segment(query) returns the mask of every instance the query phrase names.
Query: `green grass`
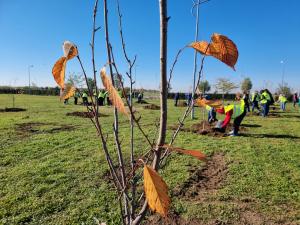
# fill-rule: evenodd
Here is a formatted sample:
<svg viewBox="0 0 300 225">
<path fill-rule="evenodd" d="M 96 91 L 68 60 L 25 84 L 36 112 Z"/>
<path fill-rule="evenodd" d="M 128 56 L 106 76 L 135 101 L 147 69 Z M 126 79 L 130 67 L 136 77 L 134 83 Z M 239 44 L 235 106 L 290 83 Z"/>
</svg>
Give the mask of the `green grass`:
<svg viewBox="0 0 300 225">
<path fill-rule="evenodd" d="M 27 108 L 26 112 L 6 113 L 0 112 L 0 224 L 95 224 L 94 217 L 109 224 L 118 224 L 120 220 L 115 192 L 106 179 L 107 167 L 101 148 L 101 144 L 96 137 L 95 130 L 89 119 L 67 116 L 66 113 L 76 111 L 86 111 L 84 106 L 64 105 L 55 97 L 17 95 L 15 106 Z M 254 125 L 243 132 L 244 136 L 218 138 L 181 132 L 174 145 L 190 149 L 198 149 L 208 154 L 224 151 L 226 160 L 229 164 L 229 172 L 221 188 L 207 195 L 205 201 L 172 197 L 172 210 L 180 213 L 183 218 L 197 218 L 203 222 L 218 221 L 225 223 L 237 222 L 242 216 L 243 211 L 247 210 L 274 224 L 295 224 L 300 223 L 300 128 L 299 120 L 300 112 L 287 105 L 288 111 L 277 118 L 246 117 L 243 124 Z M 161 173 L 171 190 L 179 186 L 190 177 L 189 168 L 193 166 L 203 167 L 203 163 L 190 157 L 179 155 L 172 155 L 168 164 Z M 137 104 L 136 109 L 140 112 L 145 130 L 154 138 L 155 132 L 155 122 L 159 117 L 159 111 L 145 110 Z M 125 159 L 129 159 L 129 126 L 127 118 L 121 116 L 120 125 L 120 137 L 124 149 Z M 113 123 L 112 108 L 104 107 L 101 112 L 110 116 L 100 118 L 105 131 L 109 136 L 110 151 L 114 154 L 111 128 Z M 37 122 L 44 123 L 37 128 L 39 132 L 24 134 L 17 130 L 18 124 Z M 169 105 L 168 125 L 175 124 L 185 108 L 174 108 L 170 100 Z M 136 151 L 140 156 L 145 150 L 145 142 L 138 131 L 136 131 Z M 12 95 L 0 95 L 0 108 L 12 107 Z M 196 108 L 196 120 L 187 119 L 186 127 L 203 119 L 200 110 Z M 65 125 L 73 125 L 74 129 L 51 132 L 53 128 L 59 128 Z M 173 131 L 168 129 L 168 141 Z"/>
</svg>

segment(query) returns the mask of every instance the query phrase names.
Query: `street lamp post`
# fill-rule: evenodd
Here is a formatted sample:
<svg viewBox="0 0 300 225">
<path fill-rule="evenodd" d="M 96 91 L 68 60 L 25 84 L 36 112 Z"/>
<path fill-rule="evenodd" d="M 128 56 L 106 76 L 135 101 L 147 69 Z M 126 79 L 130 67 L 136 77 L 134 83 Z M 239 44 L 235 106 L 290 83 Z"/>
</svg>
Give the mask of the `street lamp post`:
<svg viewBox="0 0 300 225">
<path fill-rule="evenodd" d="M 29 83 L 29 96 L 31 93 L 31 80 L 30 73 L 30 69 L 31 67 L 32 69 L 33 65 L 29 65 L 28 67 L 28 71 Z"/>
</svg>

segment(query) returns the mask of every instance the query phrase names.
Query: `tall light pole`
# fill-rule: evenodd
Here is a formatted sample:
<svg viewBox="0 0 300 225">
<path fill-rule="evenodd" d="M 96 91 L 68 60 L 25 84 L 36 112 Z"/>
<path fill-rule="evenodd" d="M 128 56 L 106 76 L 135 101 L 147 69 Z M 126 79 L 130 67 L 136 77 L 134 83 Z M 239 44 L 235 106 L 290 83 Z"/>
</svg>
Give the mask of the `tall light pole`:
<svg viewBox="0 0 300 225">
<path fill-rule="evenodd" d="M 285 64 L 283 60 L 280 61 L 280 62 L 282 65 L 282 89 L 284 85 L 284 81 L 285 69 Z"/>
<path fill-rule="evenodd" d="M 196 18 L 195 36 L 195 40 L 193 41 L 197 42 L 198 41 L 199 25 L 199 14 L 200 4 L 210 1 L 208 0 L 193 0 L 193 6 L 191 10 L 192 16 L 193 14 Z M 192 102 L 191 119 L 194 119 L 194 99 L 196 84 L 195 85 L 196 80 L 197 66 L 197 54 L 198 54 L 196 50 L 195 49 L 194 58 L 194 63 L 193 80 L 192 98 L 191 100 Z M 196 10 L 196 15 L 194 15 L 194 7 Z"/>
<path fill-rule="evenodd" d="M 33 65 L 29 65 L 28 67 L 28 71 L 29 83 L 29 96 L 31 93 L 31 80 L 30 73 L 30 69 L 31 67 L 32 69 Z"/>
</svg>

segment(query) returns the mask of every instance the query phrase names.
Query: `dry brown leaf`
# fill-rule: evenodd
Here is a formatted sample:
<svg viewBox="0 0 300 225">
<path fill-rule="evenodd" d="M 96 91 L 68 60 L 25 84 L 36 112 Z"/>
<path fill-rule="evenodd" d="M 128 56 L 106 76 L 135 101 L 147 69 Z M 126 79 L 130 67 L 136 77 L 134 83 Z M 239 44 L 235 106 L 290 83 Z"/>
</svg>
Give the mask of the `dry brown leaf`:
<svg viewBox="0 0 300 225">
<path fill-rule="evenodd" d="M 224 107 L 223 106 L 222 101 L 218 100 L 207 100 L 203 98 L 202 99 L 198 98 L 197 100 L 196 98 L 196 105 L 200 106 L 201 107 L 205 107 L 207 105 L 217 109 L 220 108 Z"/>
<path fill-rule="evenodd" d="M 62 94 L 60 98 L 64 100 L 69 98 L 73 96 L 76 90 L 76 88 L 74 86 L 70 85 L 66 85 L 65 89 L 64 89 Z"/>
<path fill-rule="evenodd" d="M 112 102 L 113 105 L 121 112 L 126 115 L 128 115 L 127 111 L 126 110 L 123 102 L 120 96 L 117 91 L 112 84 L 111 80 L 110 80 L 106 74 L 106 72 L 105 67 L 103 67 L 100 72 L 101 77 L 102 81 L 103 84 L 105 88 L 108 92 L 109 94 L 109 98 Z"/>
<path fill-rule="evenodd" d="M 59 60 L 58 59 L 52 69 L 52 73 L 55 80 L 59 87 L 62 89 L 64 88 L 65 71 L 65 70 L 67 59 L 66 57 L 61 57 Z"/>
<path fill-rule="evenodd" d="M 227 37 L 226 36 L 215 33 L 214 33 L 211 38 L 211 42 L 209 43 L 205 41 L 194 42 L 189 45 L 191 47 L 198 51 L 202 54 L 215 57 L 235 70 L 235 68 L 234 67 L 237 61 L 238 57 L 238 50 L 234 42 Z"/>
<path fill-rule="evenodd" d="M 77 46 L 73 43 L 69 41 L 65 41 L 63 44 L 63 48 L 64 56 L 69 60 L 77 56 L 78 55 L 78 51 Z"/>
<path fill-rule="evenodd" d="M 156 212 L 160 214 L 160 215 L 164 217 L 167 216 L 170 204 L 170 199 L 168 195 L 168 188 L 166 184 L 162 178 L 161 178 L 157 172 L 150 167 L 146 165 L 144 167 L 144 189 L 147 201 L 149 206 L 151 210 Z"/>
<path fill-rule="evenodd" d="M 203 153 L 199 151 L 195 150 L 188 150 L 181 148 L 171 146 L 167 145 L 162 146 L 165 148 L 168 148 L 169 150 L 178 152 L 183 154 L 192 156 L 198 159 L 203 161 L 206 160 L 206 155 Z"/>
</svg>

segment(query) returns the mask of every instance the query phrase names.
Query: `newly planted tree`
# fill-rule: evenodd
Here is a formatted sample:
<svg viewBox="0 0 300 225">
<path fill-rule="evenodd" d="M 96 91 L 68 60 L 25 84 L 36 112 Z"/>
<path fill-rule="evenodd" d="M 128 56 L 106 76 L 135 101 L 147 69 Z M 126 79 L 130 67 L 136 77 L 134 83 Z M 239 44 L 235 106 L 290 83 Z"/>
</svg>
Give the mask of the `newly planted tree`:
<svg viewBox="0 0 300 225">
<path fill-rule="evenodd" d="M 104 20 L 104 39 L 106 46 L 107 61 L 103 62 L 104 66 L 97 75 L 94 46 L 96 33 L 99 29 L 96 25 L 96 19 L 98 7 L 98 0 L 96 0 L 93 13 L 93 23 L 91 47 L 93 72 L 92 77 L 95 90 L 98 96 L 98 90 L 97 86 L 99 75 L 112 103 L 113 107 L 114 123 L 112 128 L 114 148 L 110 149 L 108 143 L 108 135 L 103 131 L 101 115 L 99 118 L 98 113 L 101 109 L 93 98 L 93 91 L 84 67 L 78 51 L 76 45 L 70 42 L 65 42 L 63 47 L 64 51 L 64 56 L 59 59 L 54 66 L 53 71 L 53 75 L 56 81 L 61 88 L 62 92 L 62 99 L 72 95 L 76 87 L 64 84 L 65 69 L 67 61 L 76 57 L 81 67 L 90 96 L 91 106 L 86 106 L 88 111 L 95 116 L 90 120 L 96 129 L 97 135 L 101 142 L 101 148 L 104 153 L 106 161 L 108 164 L 112 182 L 118 195 L 118 199 L 120 207 L 121 223 L 128 225 L 133 225 L 140 224 L 144 218 L 149 208 L 164 217 L 168 216 L 171 200 L 168 194 L 168 186 L 159 174 L 159 169 L 163 168 L 167 160 L 169 155 L 173 152 L 194 157 L 200 160 L 204 160 L 206 158 L 204 154 L 196 150 L 186 150 L 182 148 L 174 147 L 173 144 L 185 120 L 191 111 L 192 104 L 189 104 L 179 121 L 178 127 L 172 136 L 170 140 L 166 140 L 167 118 L 167 102 L 168 86 L 170 82 L 175 64 L 175 62 L 170 70 L 169 79 L 167 79 L 167 41 L 168 27 L 167 0 L 159 0 L 160 24 L 160 58 L 158 59 L 160 63 L 160 117 L 157 126 L 157 136 L 150 136 L 146 130 L 141 126 L 140 122 L 142 118 L 134 107 L 132 98 L 134 81 L 132 71 L 136 61 L 136 55 L 132 59 L 128 56 L 125 41 L 122 25 L 122 16 L 118 0 L 117 3 L 117 9 L 119 20 L 119 29 L 124 58 L 128 66 L 128 70 L 122 74 L 126 74 L 130 84 L 129 97 L 125 94 L 124 80 L 126 77 L 121 76 L 114 55 L 113 46 L 110 41 L 108 9 L 107 0 L 103 0 Z M 231 53 L 225 53 L 222 45 L 226 44 L 227 39 L 220 35 L 214 34 L 211 43 L 207 45 L 202 53 L 201 66 L 198 74 L 196 87 L 198 86 L 204 63 L 204 59 L 206 55 L 212 55 L 217 58 L 233 67 L 235 63 L 229 58 Z M 121 143 L 119 133 L 119 119 L 121 113 L 123 117 L 128 118 L 128 126 L 130 126 L 130 157 L 124 157 L 126 147 Z M 147 146 L 143 151 L 144 155 L 138 155 L 135 143 L 134 132 L 139 132 Z M 122 90 L 125 102 L 125 105 L 116 88 Z M 141 187 L 142 177 L 144 181 L 142 189 Z M 197 45 L 197 43 L 193 43 L 191 46 Z"/>
</svg>

